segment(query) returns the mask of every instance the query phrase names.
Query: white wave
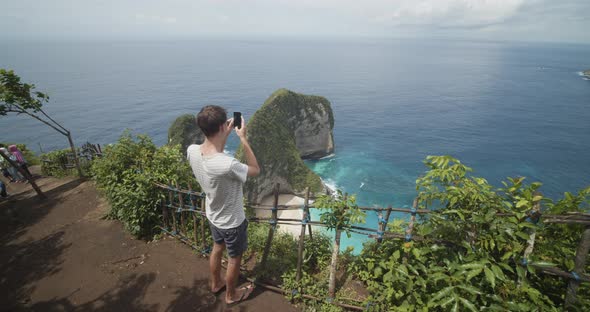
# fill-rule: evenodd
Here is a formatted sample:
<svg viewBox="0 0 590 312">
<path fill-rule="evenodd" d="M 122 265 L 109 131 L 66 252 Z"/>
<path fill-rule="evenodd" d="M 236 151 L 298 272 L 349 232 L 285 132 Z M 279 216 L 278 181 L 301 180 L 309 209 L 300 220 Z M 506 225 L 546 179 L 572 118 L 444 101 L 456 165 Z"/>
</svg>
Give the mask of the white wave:
<svg viewBox="0 0 590 312">
<path fill-rule="evenodd" d="M 335 181 L 334 181 L 330 179 L 321 179 L 324 185 L 329 189 L 330 193 L 335 194 L 339 188 Z"/>
<path fill-rule="evenodd" d="M 362 189 L 365 184 L 364 182 L 361 182 L 360 187 L 358 188 Z"/>
<path fill-rule="evenodd" d="M 336 156 L 333 152 L 332 154 L 330 154 L 326 156 L 319 158 L 319 160 L 327 159 L 332 158 Z"/>
<path fill-rule="evenodd" d="M 580 76 L 585 76 L 583 72 L 581 71 L 580 71 L 576 73 Z"/>
</svg>

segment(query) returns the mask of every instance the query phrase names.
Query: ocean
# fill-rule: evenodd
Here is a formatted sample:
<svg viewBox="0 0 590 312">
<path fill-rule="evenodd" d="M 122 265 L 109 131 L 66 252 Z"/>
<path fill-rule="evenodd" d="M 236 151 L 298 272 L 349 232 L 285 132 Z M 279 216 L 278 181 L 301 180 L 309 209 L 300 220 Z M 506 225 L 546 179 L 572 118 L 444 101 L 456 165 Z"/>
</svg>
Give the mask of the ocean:
<svg viewBox="0 0 590 312">
<path fill-rule="evenodd" d="M 590 46 L 572 44 L 496 42 L 451 40 L 369 39 L 274 39 L 244 40 L 120 41 L 0 41 L 0 68 L 14 69 L 26 82 L 33 82 L 52 98 L 45 106 L 48 113 L 71 130 L 77 145 L 87 141 L 104 144 L 115 142 L 125 128 L 150 135 L 157 144 L 166 143 L 168 125 L 180 114 L 195 113 L 205 104 L 220 104 L 230 111 L 241 111 L 247 119 L 259 108 L 267 97 L 278 88 L 325 96 L 331 102 L 335 117 L 335 155 L 306 163 L 329 184 L 357 196 L 358 204 L 366 206 L 410 206 L 415 195 L 415 181 L 426 169 L 422 162 L 427 155 L 450 154 L 473 168 L 475 174 L 498 186 L 508 176 L 526 176 L 528 182 L 541 181 L 544 195 L 557 199 L 566 191 L 575 192 L 590 184 L 590 82 L 581 76 L 581 71 L 590 68 Z M 37 152 L 67 147 L 67 140 L 36 121 L 24 116 L 2 116 L 0 120 L 0 141 L 23 142 Z M 343 243 L 358 249 L 365 238 L 354 236 Z M 369 213 L 366 226 L 376 227 L 377 216 Z M 227 149 L 235 151 L 238 141 L 232 136 Z"/>
</svg>

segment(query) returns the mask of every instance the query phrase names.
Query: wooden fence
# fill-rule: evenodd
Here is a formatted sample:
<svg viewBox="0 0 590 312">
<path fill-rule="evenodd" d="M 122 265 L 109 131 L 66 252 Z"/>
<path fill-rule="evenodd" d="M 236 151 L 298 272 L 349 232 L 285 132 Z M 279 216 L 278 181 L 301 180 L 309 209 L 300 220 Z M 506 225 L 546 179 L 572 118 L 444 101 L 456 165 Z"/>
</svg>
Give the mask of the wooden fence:
<svg viewBox="0 0 590 312">
<path fill-rule="evenodd" d="M 91 163 L 89 162 L 96 158 L 102 157 L 103 153 L 100 144 L 94 144 L 87 142 L 78 149 L 77 154 L 78 158 L 84 163 L 82 165 Z M 61 158 L 52 160 L 42 157 L 41 161 L 44 166 L 57 166 L 63 170 L 72 169 L 76 168 L 76 160 L 74 153 L 68 152 Z"/>
<path fill-rule="evenodd" d="M 155 185 L 167 193 L 167 200 L 161 202 L 163 221 L 162 231 L 176 238 L 205 255 L 209 253 L 212 242 L 207 240 L 206 227 L 208 223 L 205 213 L 205 194 L 193 191 L 190 185 L 185 189 L 181 189 L 178 185 L 166 185 L 158 183 Z M 540 265 L 528 260 L 534 248 L 536 233 L 531 231 L 520 265 L 533 267 L 541 272 L 569 280 L 565 300 L 565 308 L 572 306 L 576 303 L 576 292 L 581 282 L 590 282 L 590 276 L 584 273 L 584 269 L 590 248 L 590 213 L 569 213 L 561 215 L 543 215 L 538 203 L 527 216 L 527 221 L 534 222 L 570 224 L 580 224 L 585 226 L 582 237 L 578 245 L 574 261 L 574 270 L 570 272 L 554 267 Z M 259 267 L 265 267 L 276 229 L 276 224 L 293 225 L 302 225 L 298 243 L 296 281 L 299 282 L 302 276 L 303 253 L 306 236 L 306 229 L 308 229 L 308 239 L 313 239 L 312 232 L 312 226 L 327 227 L 324 223 L 311 220 L 310 208 L 318 208 L 310 205 L 311 195 L 307 188 L 303 205 L 279 205 L 279 184 L 276 184 L 274 190 L 274 205 L 246 204 L 247 207 L 256 210 L 271 210 L 271 218 L 251 217 L 248 221 L 269 224 L 269 231 Z M 365 211 L 375 211 L 378 215 L 378 223 L 376 228 L 363 227 L 354 225 L 350 227 L 349 231 L 376 239 L 379 244 L 385 239 L 402 239 L 408 242 L 413 240 L 422 242 L 425 238 L 413 233 L 417 215 L 426 215 L 433 212 L 430 210 L 417 208 L 418 199 L 414 199 L 412 208 L 395 208 L 390 206 L 385 208 L 365 207 L 358 207 Z M 299 294 L 304 298 L 321 301 L 327 301 L 333 304 L 347 309 L 361 311 L 366 309 L 358 305 L 335 301 L 335 270 L 339 255 L 335 251 L 332 255 L 329 285 L 329 298 L 323 299 L 307 294 Z M 387 232 L 387 225 L 393 211 L 410 214 L 409 222 L 404 234 Z M 246 278 L 251 282 L 268 289 L 286 295 L 293 295 L 295 290 L 288 290 L 266 284 L 256 279 Z M 278 210 L 302 210 L 302 219 L 278 218 Z M 334 244 L 339 245 L 341 231 L 336 229 Z M 192 222 L 192 233 L 187 233 L 188 222 Z M 497 213 L 499 217 L 514 216 L 509 213 Z M 353 303 L 362 304 L 359 300 L 350 299 Z M 445 241 L 436 241 L 442 243 L 450 243 Z"/>
</svg>

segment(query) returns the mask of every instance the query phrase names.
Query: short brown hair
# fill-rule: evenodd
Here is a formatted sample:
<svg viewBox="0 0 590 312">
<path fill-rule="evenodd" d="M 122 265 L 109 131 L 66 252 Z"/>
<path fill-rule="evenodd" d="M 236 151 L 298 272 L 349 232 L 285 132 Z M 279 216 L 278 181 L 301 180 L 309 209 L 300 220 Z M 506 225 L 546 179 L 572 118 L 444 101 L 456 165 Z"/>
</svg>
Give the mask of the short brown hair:
<svg viewBox="0 0 590 312">
<path fill-rule="evenodd" d="M 202 108 L 198 114 L 196 118 L 198 126 L 207 137 L 213 136 L 219 132 L 219 127 L 224 124 L 227 120 L 227 113 L 225 109 L 219 106 L 213 105 L 209 105 Z"/>
</svg>

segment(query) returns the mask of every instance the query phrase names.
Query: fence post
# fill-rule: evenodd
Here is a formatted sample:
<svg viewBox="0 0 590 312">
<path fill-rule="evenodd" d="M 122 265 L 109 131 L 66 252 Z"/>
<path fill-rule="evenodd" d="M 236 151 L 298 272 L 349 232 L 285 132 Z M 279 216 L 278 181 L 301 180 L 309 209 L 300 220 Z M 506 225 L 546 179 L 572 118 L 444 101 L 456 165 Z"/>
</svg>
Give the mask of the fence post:
<svg viewBox="0 0 590 312">
<path fill-rule="evenodd" d="M 536 229 L 530 229 L 529 239 L 527 241 L 527 245 L 524 251 L 522 260 L 523 264 L 528 263 L 528 259 L 530 255 L 533 251 L 536 237 Z M 529 212 L 529 216 L 526 220 L 535 223 L 539 220 L 540 216 L 540 202 L 536 202 L 533 207 L 533 209 Z M 525 270 L 523 275 L 526 277 L 528 272 L 529 271 Z M 519 280 L 519 287 L 522 283 L 522 280 Z M 536 192 L 535 195 L 539 195 Z"/>
<path fill-rule="evenodd" d="M 189 193 L 189 197 L 191 205 L 190 209 L 192 213 L 193 225 L 193 237 L 196 245 L 198 243 L 197 220 L 196 214 L 198 213 L 196 208 L 196 204 L 193 198 L 193 193 L 191 184 L 189 182 L 188 187 Z"/>
<path fill-rule="evenodd" d="M 391 214 L 392 212 L 392 206 L 391 204 L 389 205 L 388 206 L 385 218 L 385 222 L 384 231 L 385 231 Z"/>
<path fill-rule="evenodd" d="M 201 196 L 201 230 L 202 248 L 204 253 L 206 249 L 206 237 L 205 222 L 206 216 L 205 212 L 206 208 L 206 195 Z"/>
<path fill-rule="evenodd" d="M 586 259 L 590 250 L 590 226 L 587 226 L 584 231 L 581 238 L 577 249 L 574 262 L 574 270 L 572 273 L 575 277 L 580 275 L 584 273 L 584 269 L 586 264 Z M 579 278 L 574 278 L 569 281 L 566 294 L 565 303 L 565 310 L 568 310 L 568 308 L 573 306 L 577 302 L 576 293 L 578 288 L 580 284 Z"/>
<path fill-rule="evenodd" d="M 278 205 L 279 193 L 280 183 L 276 183 L 274 191 L 274 204 L 272 210 L 272 214 L 271 219 L 269 222 L 271 226 L 270 226 L 266 243 L 261 261 L 261 268 L 265 267 L 268 255 L 269 254 L 272 241 L 276 227 L 277 221 L 277 215 Z"/>
<path fill-rule="evenodd" d="M 416 222 L 416 218 L 418 203 L 418 198 L 414 198 L 413 205 L 411 209 L 411 214 L 410 221 L 406 230 L 405 237 L 405 241 L 409 243 L 412 239 L 412 234 L 414 226 L 415 220 Z M 408 258 L 408 252 L 406 252 L 403 258 L 404 262 L 407 262 Z"/>
<path fill-rule="evenodd" d="M 377 232 L 377 242 L 378 244 L 382 242 L 383 238 L 384 231 L 383 220 L 383 215 L 381 211 L 377 212 L 378 217 Z"/>
<path fill-rule="evenodd" d="M 311 221 L 311 216 L 309 208 L 310 189 L 307 186 L 306 191 L 306 192 L 304 204 L 304 209 L 307 214 L 308 219 L 306 220 Z M 312 227 L 310 223 L 308 223 L 308 228 L 310 240 L 313 240 L 312 231 Z"/>
<path fill-rule="evenodd" d="M 171 208 L 173 223 L 173 234 L 177 234 L 177 228 L 176 213 L 175 208 L 173 204 L 174 203 L 174 199 L 173 195 L 172 190 L 168 189 L 169 204 L 169 208 Z"/>
<path fill-rule="evenodd" d="M 306 227 L 308 224 L 308 218 L 309 218 L 307 210 L 307 205 L 309 194 L 309 187 L 306 188 L 306 193 L 304 205 L 302 210 L 301 229 L 299 240 L 298 251 L 297 271 L 296 276 L 296 281 L 299 282 L 301 278 L 302 274 L 302 265 L 303 259 L 304 243 Z"/>
<path fill-rule="evenodd" d="M 167 209 L 166 205 L 165 200 L 162 200 L 161 203 L 162 215 L 162 219 L 163 227 L 166 229 L 168 229 L 168 220 Z"/>
<path fill-rule="evenodd" d="M 378 214 L 378 226 L 377 235 L 378 235 L 377 239 L 377 243 L 381 243 L 383 240 L 383 234 L 385 233 L 387 224 L 391 213 L 392 206 L 388 204 L 388 207 L 385 218 L 383 218 L 383 213 L 380 211 Z"/>
<path fill-rule="evenodd" d="M 178 209 L 180 213 L 180 225 L 179 230 L 181 234 L 183 234 L 182 232 L 186 227 L 186 225 L 184 215 L 184 200 L 178 184 L 177 181 L 175 184 L 176 188 L 177 196 L 178 194 L 179 207 Z"/>
<path fill-rule="evenodd" d="M 329 273 L 329 297 L 332 302 L 334 298 L 336 290 L 336 275 L 338 258 L 340 246 L 341 230 L 337 228 L 335 231 L 335 237 L 332 255 Z M 346 192 L 343 199 L 346 204 L 348 194 Z M 346 206 L 345 209 L 346 211 Z"/>
</svg>

